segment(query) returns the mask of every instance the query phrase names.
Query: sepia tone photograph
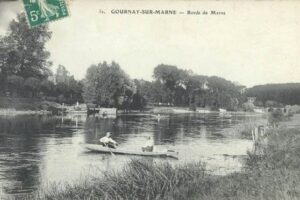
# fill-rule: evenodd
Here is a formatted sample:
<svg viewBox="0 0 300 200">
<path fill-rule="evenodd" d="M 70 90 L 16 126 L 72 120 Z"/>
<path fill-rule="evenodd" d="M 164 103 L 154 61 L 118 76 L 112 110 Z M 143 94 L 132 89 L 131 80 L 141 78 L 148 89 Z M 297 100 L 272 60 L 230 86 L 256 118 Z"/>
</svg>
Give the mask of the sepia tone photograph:
<svg viewBox="0 0 300 200">
<path fill-rule="evenodd" d="M 300 1 L 182 1 L 158 0 L 137 1 L 133 0 L 117 1 L 95 0 L 0 0 L 0 200 L 197 200 L 295 200 L 300 199 L 300 44 Z"/>
</svg>

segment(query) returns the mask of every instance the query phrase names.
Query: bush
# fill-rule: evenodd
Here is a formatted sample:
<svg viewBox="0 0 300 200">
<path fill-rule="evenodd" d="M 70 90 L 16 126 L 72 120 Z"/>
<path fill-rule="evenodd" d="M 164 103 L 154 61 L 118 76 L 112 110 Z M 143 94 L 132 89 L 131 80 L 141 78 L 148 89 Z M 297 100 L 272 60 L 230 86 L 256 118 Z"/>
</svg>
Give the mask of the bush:
<svg viewBox="0 0 300 200">
<path fill-rule="evenodd" d="M 244 104 L 243 102 L 242 107 L 245 112 L 253 112 L 255 107 L 253 103 L 247 102 L 245 103 Z"/>
<path fill-rule="evenodd" d="M 189 164 L 179 167 L 173 166 L 169 163 L 159 164 L 146 160 L 132 160 L 120 173 L 112 171 L 105 173 L 102 177 L 86 179 L 77 185 L 69 185 L 62 187 L 54 183 L 41 198 L 50 199 L 126 199 L 130 200 L 139 199 L 190 199 L 194 194 L 204 195 L 210 190 L 212 182 L 209 178 L 210 176 L 205 171 L 203 163 Z"/>
<path fill-rule="evenodd" d="M 277 109 L 272 110 L 268 117 L 269 124 L 273 126 L 274 127 L 276 127 L 280 121 L 282 121 L 286 119 L 286 118 L 283 113 L 281 109 L 279 108 Z"/>
</svg>

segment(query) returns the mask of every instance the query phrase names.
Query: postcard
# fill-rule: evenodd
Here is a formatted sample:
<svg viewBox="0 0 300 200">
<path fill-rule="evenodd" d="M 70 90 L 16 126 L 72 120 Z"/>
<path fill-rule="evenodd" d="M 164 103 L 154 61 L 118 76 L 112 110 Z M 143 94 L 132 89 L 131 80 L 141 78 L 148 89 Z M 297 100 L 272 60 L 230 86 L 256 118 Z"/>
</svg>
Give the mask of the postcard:
<svg viewBox="0 0 300 200">
<path fill-rule="evenodd" d="M 1 0 L 0 5 L 0 199 L 181 199 L 300 199 L 299 151 L 300 147 L 300 68 L 299 64 L 300 48 L 300 1 L 192 1 L 150 0 L 146 1 L 66 0 Z"/>
</svg>

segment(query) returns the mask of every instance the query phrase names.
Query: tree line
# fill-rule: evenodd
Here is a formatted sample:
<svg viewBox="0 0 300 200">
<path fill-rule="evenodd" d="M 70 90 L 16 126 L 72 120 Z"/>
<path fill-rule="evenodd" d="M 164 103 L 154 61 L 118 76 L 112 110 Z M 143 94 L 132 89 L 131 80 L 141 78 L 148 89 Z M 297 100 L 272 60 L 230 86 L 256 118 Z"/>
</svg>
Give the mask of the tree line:
<svg viewBox="0 0 300 200">
<path fill-rule="evenodd" d="M 154 68 L 152 81 L 131 79 L 117 62 L 108 63 L 104 61 L 97 64 L 92 65 L 87 69 L 85 78 L 79 81 L 74 79 L 74 77 L 60 64 L 54 74 L 50 68 L 54 65 L 49 60 L 50 54 L 45 47 L 46 42 L 51 39 L 51 33 L 46 25 L 41 26 L 34 28 L 29 28 L 24 14 L 18 14 L 17 19 L 10 22 L 8 33 L 4 36 L 0 37 L 0 96 L 36 98 L 40 98 L 61 103 L 73 104 L 76 102 L 83 102 L 97 106 L 110 107 L 114 107 L 127 110 L 133 109 L 138 110 L 144 109 L 147 105 L 178 106 L 183 106 L 195 109 L 198 107 L 214 109 L 223 108 L 229 110 L 237 110 L 244 107 L 247 100 L 247 96 L 252 96 L 257 97 L 257 105 L 264 106 L 276 102 L 287 104 L 300 104 L 300 84 L 276 84 L 256 86 L 247 90 L 246 94 L 243 92 L 246 87 L 220 77 L 199 75 L 190 70 L 184 70 L 172 65 L 160 64 Z"/>
<path fill-rule="evenodd" d="M 59 65 L 55 73 L 51 72 L 52 62 L 49 61 L 50 53 L 46 50 L 45 45 L 51 38 L 51 33 L 46 25 L 33 28 L 29 28 L 24 14 L 19 14 L 16 19 L 11 22 L 9 26 L 8 34 L 0 38 L 0 95 L 14 97 L 42 98 L 54 101 L 72 104 L 78 101 L 107 107 L 116 107 L 122 109 L 142 109 L 148 104 L 183 106 L 188 106 L 194 109 L 197 107 L 225 108 L 231 110 L 236 110 L 243 101 L 243 95 L 239 92 L 243 87 L 222 78 L 214 76 L 210 77 L 206 76 L 198 75 L 190 71 L 180 69 L 175 66 L 162 64 L 157 66 L 153 72 L 154 81 L 131 79 L 121 68 L 118 63 L 114 62 L 111 63 L 103 62 L 96 65 L 91 65 L 87 70 L 85 79 L 80 81 L 75 80 L 69 73 L 64 66 Z"/>
<path fill-rule="evenodd" d="M 8 34 L 0 38 L 0 96 L 35 98 L 42 98 L 58 102 L 73 103 L 77 101 L 82 101 L 82 96 L 81 96 L 83 84 L 79 81 L 75 80 L 67 71 L 64 66 L 59 65 L 55 75 L 51 70 L 52 62 L 49 61 L 50 53 L 45 48 L 45 43 L 51 39 L 51 33 L 46 25 L 33 28 L 29 28 L 24 14 L 19 14 L 16 20 L 13 20 L 9 25 Z"/>
<path fill-rule="evenodd" d="M 84 83 L 83 97 L 86 102 L 108 107 L 115 107 L 125 109 L 141 109 L 150 104 L 154 105 L 179 106 L 187 106 L 194 110 L 197 107 L 208 107 L 212 109 L 224 108 L 230 110 L 237 110 L 245 100 L 244 96 L 241 92 L 244 87 L 219 77 L 213 76 L 209 77 L 196 74 L 190 71 L 180 69 L 175 66 L 162 64 L 157 66 L 154 70 L 153 74 L 154 80 L 151 81 L 132 79 L 125 73 L 117 63 L 113 62 L 110 65 L 104 62 L 97 65 L 93 65 L 88 68 Z"/>
<path fill-rule="evenodd" d="M 260 106 L 273 107 L 277 106 L 281 106 L 281 104 L 288 105 L 299 105 L 300 103 L 300 83 L 286 83 L 282 84 L 270 84 L 254 86 L 254 87 L 247 89 L 246 96 L 249 96 L 256 97 L 256 104 Z"/>
</svg>

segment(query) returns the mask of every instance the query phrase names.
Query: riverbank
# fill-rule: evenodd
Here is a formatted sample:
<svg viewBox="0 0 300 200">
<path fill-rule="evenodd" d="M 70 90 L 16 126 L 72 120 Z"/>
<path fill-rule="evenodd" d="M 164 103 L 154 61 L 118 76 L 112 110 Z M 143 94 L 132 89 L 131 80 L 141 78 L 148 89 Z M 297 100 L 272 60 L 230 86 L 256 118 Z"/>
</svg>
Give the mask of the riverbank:
<svg viewBox="0 0 300 200">
<path fill-rule="evenodd" d="M 36 194 L 32 196 L 20 197 L 20 199 L 124 199 L 206 199 L 210 200 L 215 199 L 239 199 L 243 200 L 258 199 L 300 199 L 300 173 L 298 169 L 300 164 L 300 131 L 297 129 L 289 128 L 291 124 L 299 122 L 299 116 L 295 115 L 291 121 L 286 121 L 278 128 L 268 130 L 265 135 L 269 143 L 259 146 L 260 153 L 249 152 L 246 158 L 244 166 L 241 171 L 224 176 L 213 175 L 207 171 L 204 163 L 191 163 L 184 165 L 173 165 L 167 162 L 163 163 L 155 163 L 149 160 L 133 160 L 128 164 L 124 168 L 121 172 L 108 171 L 103 175 L 96 176 L 97 173 L 80 179 L 77 183 L 70 185 L 52 183 Z"/>
<path fill-rule="evenodd" d="M 40 115 L 47 114 L 51 114 L 52 112 L 45 110 L 24 110 L 8 109 L 0 109 L 0 117 L 1 115 L 3 116 L 7 116 L 24 115 L 36 115 L 34 114 Z"/>
<path fill-rule="evenodd" d="M 188 107 L 174 107 L 168 106 L 170 107 L 164 106 L 158 106 L 156 107 L 148 107 L 144 110 L 118 110 L 118 114 L 121 115 L 144 115 L 163 114 L 181 114 L 198 113 L 205 114 L 216 113 L 220 113 L 224 114 L 226 113 L 231 114 L 229 113 L 241 114 L 250 113 L 259 115 L 263 114 L 267 114 L 267 112 L 254 112 L 256 111 L 251 112 L 241 111 L 242 110 L 236 111 L 227 111 L 225 110 L 221 112 L 218 110 L 212 110 L 208 108 L 207 109 L 199 108 L 195 109 L 197 110 L 192 110 Z"/>
<path fill-rule="evenodd" d="M 60 108 L 60 104 L 53 102 L 35 98 L 16 98 L 4 97 L 0 97 L 0 115 L 7 115 L 9 116 L 14 115 L 35 114 L 52 114 L 50 113 L 55 112 Z"/>
</svg>

